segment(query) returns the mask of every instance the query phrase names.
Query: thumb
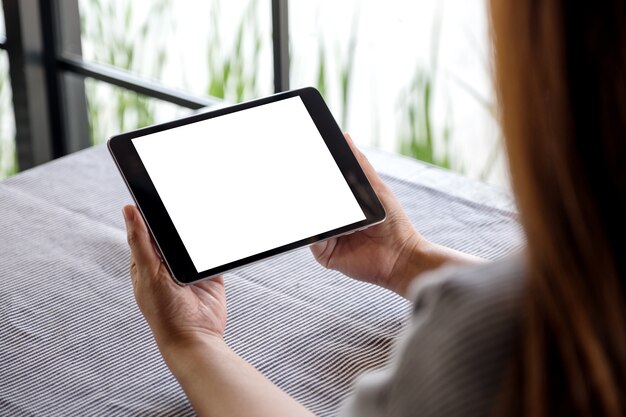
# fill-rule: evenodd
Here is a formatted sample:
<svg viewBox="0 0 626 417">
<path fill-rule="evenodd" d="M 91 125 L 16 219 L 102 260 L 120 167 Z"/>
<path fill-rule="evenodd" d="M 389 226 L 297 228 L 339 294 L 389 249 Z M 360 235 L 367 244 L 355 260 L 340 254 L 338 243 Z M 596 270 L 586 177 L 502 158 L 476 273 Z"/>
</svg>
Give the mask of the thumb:
<svg viewBox="0 0 626 417">
<path fill-rule="evenodd" d="M 127 230 L 127 240 L 134 259 L 139 269 L 143 269 L 148 268 L 152 265 L 161 263 L 153 247 L 149 233 L 141 215 L 135 206 L 128 205 L 123 208 L 123 213 Z"/>
<path fill-rule="evenodd" d="M 329 268 L 331 258 L 334 250 L 337 244 L 337 238 L 331 238 L 314 244 L 310 246 L 311 251 L 315 258 L 320 264 L 326 268 Z"/>
<path fill-rule="evenodd" d="M 354 154 L 362 169 L 365 174 L 372 185 L 382 183 L 382 181 L 366 156 L 358 149 L 350 135 L 345 132 L 344 136 L 350 148 Z"/>
</svg>

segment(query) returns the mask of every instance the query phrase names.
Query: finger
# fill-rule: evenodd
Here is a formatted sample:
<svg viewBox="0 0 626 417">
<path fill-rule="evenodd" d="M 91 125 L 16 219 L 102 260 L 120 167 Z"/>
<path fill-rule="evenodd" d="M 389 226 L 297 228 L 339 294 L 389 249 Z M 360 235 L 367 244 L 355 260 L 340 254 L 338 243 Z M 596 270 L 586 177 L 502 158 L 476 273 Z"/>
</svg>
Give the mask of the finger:
<svg viewBox="0 0 626 417">
<path fill-rule="evenodd" d="M 212 291 L 222 292 L 224 289 L 224 281 L 223 276 L 219 275 L 221 276 L 214 277 L 210 279 L 198 282 L 191 285 L 196 286 L 207 290 Z"/>
<path fill-rule="evenodd" d="M 349 134 L 345 132 L 344 136 L 350 148 L 354 154 L 361 167 L 370 181 L 371 182 L 378 182 L 382 183 L 382 178 L 381 180 L 376 171 L 367 158 L 357 147 Z"/>
<path fill-rule="evenodd" d="M 211 281 L 218 284 L 219 285 L 224 286 L 224 279 L 222 275 L 221 275 L 217 277 L 212 279 Z"/>
<path fill-rule="evenodd" d="M 137 268 L 142 269 L 160 263 L 159 259 L 152 245 L 149 233 L 145 224 L 139 212 L 135 206 L 128 205 L 123 208 L 123 212 L 126 224 L 128 243 L 130 247 L 133 259 L 136 264 Z"/>
<path fill-rule="evenodd" d="M 131 252 L 130 263 L 130 272 L 131 282 L 134 289 L 136 289 L 137 283 L 137 266 L 135 261 L 134 258 Z"/>
<path fill-rule="evenodd" d="M 337 238 L 333 238 L 324 241 L 313 244 L 310 248 L 312 253 L 317 261 L 326 268 L 329 268 L 331 256 L 337 243 Z"/>
<path fill-rule="evenodd" d="M 328 241 L 321 241 L 323 242 L 318 242 L 310 246 L 310 249 L 316 259 L 320 259 L 318 258 L 323 254 L 326 249 L 328 245 Z"/>
</svg>

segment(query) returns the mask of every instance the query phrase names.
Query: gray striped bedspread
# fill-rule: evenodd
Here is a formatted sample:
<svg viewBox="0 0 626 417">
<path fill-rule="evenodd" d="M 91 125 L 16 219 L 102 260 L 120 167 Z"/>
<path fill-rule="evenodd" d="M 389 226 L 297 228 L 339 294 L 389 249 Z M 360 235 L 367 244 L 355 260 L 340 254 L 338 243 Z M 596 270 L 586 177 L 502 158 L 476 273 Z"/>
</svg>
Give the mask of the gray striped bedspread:
<svg viewBox="0 0 626 417">
<path fill-rule="evenodd" d="M 132 201 L 104 146 L 100 146 L 65 157 L 0 182 L 0 416 L 104 415 L 109 416 L 193 416 L 189 403 L 161 359 L 149 331 L 134 302 L 128 271 L 128 252 L 120 207 Z M 353 379 L 366 370 L 384 366 L 389 359 L 390 349 L 407 320 L 410 307 L 405 300 L 385 290 L 349 279 L 317 265 L 306 248 L 232 272 L 225 277 L 229 318 L 226 339 L 234 349 L 281 387 L 320 416 L 334 416 L 342 400 L 350 393 Z M 493 260 L 518 249 L 523 242 L 510 196 L 502 191 L 405 158 L 371 151 L 369 158 L 400 199 L 418 229 L 431 240 Z"/>
</svg>

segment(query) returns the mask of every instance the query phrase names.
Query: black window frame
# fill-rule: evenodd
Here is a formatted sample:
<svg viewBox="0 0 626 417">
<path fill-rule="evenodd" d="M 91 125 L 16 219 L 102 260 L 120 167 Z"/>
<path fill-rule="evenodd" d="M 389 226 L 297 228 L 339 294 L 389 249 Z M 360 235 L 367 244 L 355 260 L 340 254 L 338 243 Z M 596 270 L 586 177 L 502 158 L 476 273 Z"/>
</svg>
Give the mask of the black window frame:
<svg viewBox="0 0 626 417">
<path fill-rule="evenodd" d="M 209 107 L 220 102 L 218 98 L 198 95 L 172 88 L 121 69 L 86 61 L 82 58 L 80 18 L 78 0 L 2 0 L 6 29 L 6 39 L 0 39 L 0 48 L 8 52 L 16 131 L 15 138 L 19 170 L 24 170 L 81 149 L 91 146 L 84 81 L 87 77 L 193 110 Z M 288 0 L 271 0 L 274 84 L 274 91 L 278 93 L 289 89 L 289 47 Z"/>
</svg>

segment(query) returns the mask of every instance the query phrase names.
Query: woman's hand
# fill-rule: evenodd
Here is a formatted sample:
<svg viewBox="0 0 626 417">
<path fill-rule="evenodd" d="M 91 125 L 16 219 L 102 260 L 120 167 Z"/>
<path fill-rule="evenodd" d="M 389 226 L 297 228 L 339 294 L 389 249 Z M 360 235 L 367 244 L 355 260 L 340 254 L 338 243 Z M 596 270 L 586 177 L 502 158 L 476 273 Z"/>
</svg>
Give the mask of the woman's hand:
<svg viewBox="0 0 626 417">
<path fill-rule="evenodd" d="M 416 230 L 393 193 L 378 175 L 363 153 L 358 150 L 347 133 L 345 136 L 348 143 L 386 210 L 387 216 L 383 223 L 355 233 L 331 239 L 312 245 L 311 250 L 317 261 L 325 267 L 339 271 L 352 278 L 379 285 L 403 295 L 411 281 L 422 272 L 435 268 L 448 261 L 464 263 L 477 262 L 479 259 L 427 241 Z"/>
<path fill-rule="evenodd" d="M 313 254 L 320 264 L 328 268 L 337 270 L 353 278 L 372 283 L 397 291 L 402 281 L 412 278 L 404 276 L 409 272 L 407 262 L 412 258 L 411 254 L 416 251 L 423 239 L 413 226 L 410 220 L 389 188 L 378 175 L 363 153 L 358 150 L 347 133 L 346 139 L 366 175 L 386 210 L 387 216 L 384 222 L 361 231 L 351 234 L 327 240 L 316 244 L 311 247 Z"/>
<path fill-rule="evenodd" d="M 131 250 L 131 275 L 136 300 L 153 333 L 165 361 L 187 395 L 198 416 L 296 416 L 313 416 L 310 412 L 274 385 L 253 367 L 241 358 L 224 343 L 223 336 L 226 323 L 226 302 L 222 277 L 183 287 L 176 284 L 154 249 L 149 233 L 138 210 L 133 206 L 126 206 L 123 210 L 128 233 L 128 240 Z"/>
<path fill-rule="evenodd" d="M 125 206 L 123 210 L 131 253 L 131 278 L 137 303 L 152 331 L 159 347 L 164 355 L 170 347 L 192 344 L 207 340 L 222 340 L 226 323 L 226 302 L 222 277 L 197 283 L 189 286 L 179 286 L 173 281 L 169 272 L 154 248 L 150 235 L 139 211 L 133 206 Z"/>
</svg>

